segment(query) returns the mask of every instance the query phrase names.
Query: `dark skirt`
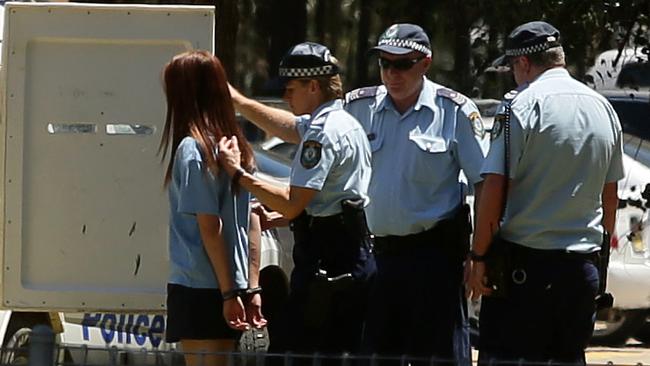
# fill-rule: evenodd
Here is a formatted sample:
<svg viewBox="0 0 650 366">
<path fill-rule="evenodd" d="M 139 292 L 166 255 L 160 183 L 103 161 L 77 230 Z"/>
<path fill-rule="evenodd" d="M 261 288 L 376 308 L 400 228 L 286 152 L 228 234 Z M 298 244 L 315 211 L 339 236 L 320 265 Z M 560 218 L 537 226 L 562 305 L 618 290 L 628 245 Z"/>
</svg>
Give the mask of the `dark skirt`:
<svg viewBox="0 0 650 366">
<path fill-rule="evenodd" d="M 223 316 L 223 301 L 221 292 L 217 289 L 192 288 L 175 284 L 167 284 L 167 319 L 166 342 L 171 343 L 186 339 L 191 340 L 238 339 L 242 332 L 234 330 L 228 326 Z"/>
</svg>

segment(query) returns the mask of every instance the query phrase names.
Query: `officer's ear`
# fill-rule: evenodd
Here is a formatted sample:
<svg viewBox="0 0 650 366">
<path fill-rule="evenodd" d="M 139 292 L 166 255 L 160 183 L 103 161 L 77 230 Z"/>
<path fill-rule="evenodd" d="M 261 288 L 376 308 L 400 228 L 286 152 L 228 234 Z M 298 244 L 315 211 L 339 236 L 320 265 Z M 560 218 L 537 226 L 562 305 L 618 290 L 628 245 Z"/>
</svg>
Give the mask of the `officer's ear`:
<svg viewBox="0 0 650 366">
<path fill-rule="evenodd" d="M 423 62 L 424 72 L 427 73 L 431 65 L 432 61 L 432 56 L 428 56 L 424 58 Z"/>
<path fill-rule="evenodd" d="M 524 55 L 519 58 L 520 65 L 519 65 L 525 73 L 528 73 L 530 70 L 532 65 L 530 60 L 528 56 Z"/>
<path fill-rule="evenodd" d="M 309 82 L 309 92 L 314 93 L 318 92 L 320 90 L 320 86 L 318 80 L 316 79 L 310 79 Z"/>
</svg>

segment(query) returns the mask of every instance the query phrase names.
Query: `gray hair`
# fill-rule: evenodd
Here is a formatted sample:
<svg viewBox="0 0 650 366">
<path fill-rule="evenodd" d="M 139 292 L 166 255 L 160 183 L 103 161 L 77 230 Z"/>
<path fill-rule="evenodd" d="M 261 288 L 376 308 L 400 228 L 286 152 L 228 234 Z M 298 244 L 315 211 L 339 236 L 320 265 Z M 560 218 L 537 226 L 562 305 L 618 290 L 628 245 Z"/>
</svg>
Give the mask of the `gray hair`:
<svg viewBox="0 0 650 366">
<path fill-rule="evenodd" d="M 557 46 L 544 51 L 532 54 L 526 56 L 529 60 L 531 64 L 542 67 L 547 68 L 560 66 L 564 67 L 566 65 L 565 60 L 565 55 L 562 46 Z"/>
</svg>

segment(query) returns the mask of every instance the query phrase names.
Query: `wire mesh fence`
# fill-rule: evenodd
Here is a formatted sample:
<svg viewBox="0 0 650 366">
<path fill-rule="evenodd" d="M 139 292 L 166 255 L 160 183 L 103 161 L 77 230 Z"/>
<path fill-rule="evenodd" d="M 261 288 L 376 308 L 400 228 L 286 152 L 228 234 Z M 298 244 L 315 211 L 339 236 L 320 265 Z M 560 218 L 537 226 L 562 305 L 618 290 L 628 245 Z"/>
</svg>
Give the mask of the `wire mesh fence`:
<svg viewBox="0 0 650 366">
<path fill-rule="evenodd" d="M 189 353 L 184 353 L 180 350 L 136 349 L 128 349 L 58 344 L 52 330 L 45 326 L 36 326 L 31 334 L 29 344 L 25 347 L 0 349 L 0 365 L 59 366 L 112 366 L 121 365 L 144 366 L 185 366 L 186 355 L 193 359 L 193 366 L 444 366 L 451 365 L 468 366 L 477 364 L 476 360 L 455 360 L 404 356 L 390 357 L 373 355 L 365 356 L 345 354 L 340 355 L 312 354 L 298 354 L 292 353 L 278 354 L 262 352 Z M 483 366 L 577 366 L 572 364 L 553 362 L 531 362 L 524 360 L 489 360 L 479 364 Z M 623 364 L 611 362 L 590 363 L 586 365 L 601 366 L 609 365 L 634 366 L 644 366 L 643 362 Z"/>
</svg>

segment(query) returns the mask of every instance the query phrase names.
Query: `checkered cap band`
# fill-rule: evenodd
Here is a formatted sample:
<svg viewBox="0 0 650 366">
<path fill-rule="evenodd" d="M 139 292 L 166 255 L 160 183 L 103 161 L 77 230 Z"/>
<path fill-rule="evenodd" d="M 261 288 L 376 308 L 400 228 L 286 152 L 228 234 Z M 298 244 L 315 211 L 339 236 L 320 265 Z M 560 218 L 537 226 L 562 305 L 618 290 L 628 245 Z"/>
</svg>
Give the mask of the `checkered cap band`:
<svg viewBox="0 0 650 366">
<path fill-rule="evenodd" d="M 279 68 L 279 76 L 284 77 L 306 77 L 321 76 L 332 75 L 336 73 L 333 65 L 325 65 L 325 66 L 309 68 Z"/>
<path fill-rule="evenodd" d="M 561 45 L 557 42 L 545 42 L 540 44 L 539 44 L 522 48 L 512 49 L 507 49 L 505 53 L 506 56 L 520 56 L 532 54 L 544 51 L 551 48 Z"/>
<path fill-rule="evenodd" d="M 421 52 L 429 56 L 431 55 L 431 50 L 425 46 L 416 42 L 409 40 L 404 40 L 392 38 L 384 39 L 380 40 L 378 46 L 385 46 L 383 45 L 395 47 L 406 48 Z"/>
</svg>

